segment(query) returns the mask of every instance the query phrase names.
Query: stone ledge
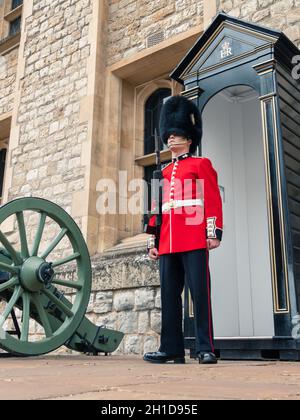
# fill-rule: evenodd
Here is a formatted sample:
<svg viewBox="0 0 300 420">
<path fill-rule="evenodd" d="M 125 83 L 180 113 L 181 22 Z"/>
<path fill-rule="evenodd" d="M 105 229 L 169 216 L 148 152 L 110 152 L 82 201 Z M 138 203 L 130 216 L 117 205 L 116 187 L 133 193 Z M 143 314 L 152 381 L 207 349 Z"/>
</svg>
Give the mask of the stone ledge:
<svg viewBox="0 0 300 420">
<path fill-rule="evenodd" d="M 146 255 L 145 248 L 146 250 L 146 245 L 134 244 L 133 245 L 120 248 L 116 247 L 112 248 L 94 256 L 91 259 L 93 264 L 94 259 L 95 260 L 103 260 L 122 256 L 137 255 Z"/>
<path fill-rule="evenodd" d="M 137 246 L 137 247 L 107 252 L 93 257 L 92 260 L 93 284 L 93 290 L 100 291 L 125 289 L 154 286 L 159 286 L 160 282 L 159 280 L 158 263 L 154 261 L 151 261 L 145 252 L 145 247 Z"/>
<path fill-rule="evenodd" d="M 21 33 L 19 31 L 17 34 L 13 35 L 1 40 L 0 43 L 0 54 L 4 54 L 9 52 L 10 50 L 19 46 L 20 42 Z"/>
<path fill-rule="evenodd" d="M 22 15 L 23 5 L 22 3 L 21 5 L 11 10 L 6 14 L 5 13 L 4 19 L 9 22 L 11 22 L 13 21 Z"/>
<path fill-rule="evenodd" d="M 132 289 L 146 287 L 159 286 L 160 282 L 159 277 L 158 262 L 150 260 L 148 256 L 145 252 L 145 247 L 136 246 L 138 247 L 119 250 L 115 250 L 91 257 L 92 273 L 92 292 L 105 291 L 111 291 L 127 289 Z M 74 279 L 75 267 L 73 263 L 61 271 L 61 277 L 65 279 Z"/>
</svg>

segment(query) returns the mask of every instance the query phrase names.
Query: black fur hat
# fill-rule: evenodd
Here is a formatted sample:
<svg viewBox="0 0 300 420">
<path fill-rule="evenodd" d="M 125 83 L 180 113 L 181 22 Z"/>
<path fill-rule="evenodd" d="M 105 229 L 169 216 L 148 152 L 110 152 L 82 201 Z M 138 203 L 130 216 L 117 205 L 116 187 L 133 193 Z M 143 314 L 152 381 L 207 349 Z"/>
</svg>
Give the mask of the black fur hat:
<svg viewBox="0 0 300 420">
<path fill-rule="evenodd" d="M 190 100 L 182 96 L 173 96 L 165 103 L 162 109 L 160 119 L 160 136 L 166 145 L 171 134 L 175 134 L 179 136 L 183 136 L 191 140 L 190 152 L 195 153 L 197 147 L 200 143 L 202 138 L 202 120 L 200 112 L 197 106 Z"/>
</svg>

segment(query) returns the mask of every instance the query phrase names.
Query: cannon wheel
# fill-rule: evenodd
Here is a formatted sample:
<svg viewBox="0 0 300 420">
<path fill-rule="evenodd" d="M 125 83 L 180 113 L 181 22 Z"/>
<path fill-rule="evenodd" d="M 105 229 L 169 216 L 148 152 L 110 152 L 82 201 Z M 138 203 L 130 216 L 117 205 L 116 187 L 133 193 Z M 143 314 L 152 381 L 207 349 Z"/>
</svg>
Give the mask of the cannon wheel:
<svg viewBox="0 0 300 420">
<path fill-rule="evenodd" d="M 66 343 L 72 336 L 84 317 L 89 300 L 91 288 L 91 266 L 89 253 L 84 239 L 78 226 L 68 213 L 52 202 L 38 198 L 21 198 L 3 205 L 0 209 L 0 240 L 8 258 L 0 261 L 0 270 L 9 274 L 8 278 L 0 283 L 0 299 L 7 295 L 5 308 L 0 311 L 0 347 L 5 350 L 16 355 L 32 356 L 45 354 L 55 350 Z M 1 230 L 1 226 L 5 220 L 14 215 L 16 217 L 20 241 L 20 252 L 15 249 Z M 24 212 L 28 210 L 39 213 L 39 221 L 32 247 L 30 251 L 26 233 Z M 45 226 L 46 221 L 55 223 L 61 228 L 60 232 L 43 252 L 39 250 Z M 48 257 L 66 235 L 73 249 L 68 257 L 49 262 Z M 77 269 L 75 280 L 66 280 L 59 278 L 59 270 L 72 261 L 76 261 Z M 30 322 L 32 314 L 36 314 L 35 320 L 42 326 L 43 333 L 38 341 L 30 341 Z M 22 312 L 21 325 L 17 329 L 19 333 L 7 331 L 5 324 L 10 315 L 16 323 L 15 308 Z M 68 291 L 76 295 L 72 302 L 59 298 L 64 294 L 59 291 L 63 286 L 63 291 Z M 52 303 L 56 313 L 51 315 L 46 306 Z M 60 324 L 53 322 L 59 315 Z"/>
</svg>

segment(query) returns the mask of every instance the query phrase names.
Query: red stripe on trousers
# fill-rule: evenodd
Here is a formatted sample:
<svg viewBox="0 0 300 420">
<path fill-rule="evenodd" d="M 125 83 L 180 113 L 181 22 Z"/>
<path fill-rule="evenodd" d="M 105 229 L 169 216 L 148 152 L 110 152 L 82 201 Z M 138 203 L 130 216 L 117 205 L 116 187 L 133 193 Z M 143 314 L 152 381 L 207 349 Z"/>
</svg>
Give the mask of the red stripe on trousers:
<svg viewBox="0 0 300 420">
<path fill-rule="evenodd" d="M 212 351 L 212 352 L 216 351 L 214 349 L 212 333 L 212 316 L 211 303 L 210 294 L 209 275 L 208 255 L 209 251 L 207 250 L 206 250 L 206 278 L 207 282 L 208 300 L 208 309 L 209 327 L 209 332 L 211 345 Z"/>
</svg>

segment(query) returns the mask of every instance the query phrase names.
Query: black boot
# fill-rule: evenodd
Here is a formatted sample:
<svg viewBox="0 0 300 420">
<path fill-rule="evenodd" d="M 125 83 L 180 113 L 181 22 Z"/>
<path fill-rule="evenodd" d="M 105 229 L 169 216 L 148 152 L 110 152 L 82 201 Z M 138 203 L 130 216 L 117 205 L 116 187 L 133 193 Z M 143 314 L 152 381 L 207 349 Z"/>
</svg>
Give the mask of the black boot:
<svg viewBox="0 0 300 420">
<path fill-rule="evenodd" d="M 157 351 L 159 352 L 150 352 L 145 354 L 143 358 L 146 362 L 161 364 L 166 363 L 170 361 L 175 363 L 176 364 L 183 364 L 185 363 L 185 359 L 184 355 L 170 355 L 164 352 Z"/>
<path fill-rule="evenodd" d="M 217 358 L 214 353 L 210 352 L 201 352 L 197 354 L 198 359 L 200 364 L 217 364 L 218 362 Z"/>
</svg>

